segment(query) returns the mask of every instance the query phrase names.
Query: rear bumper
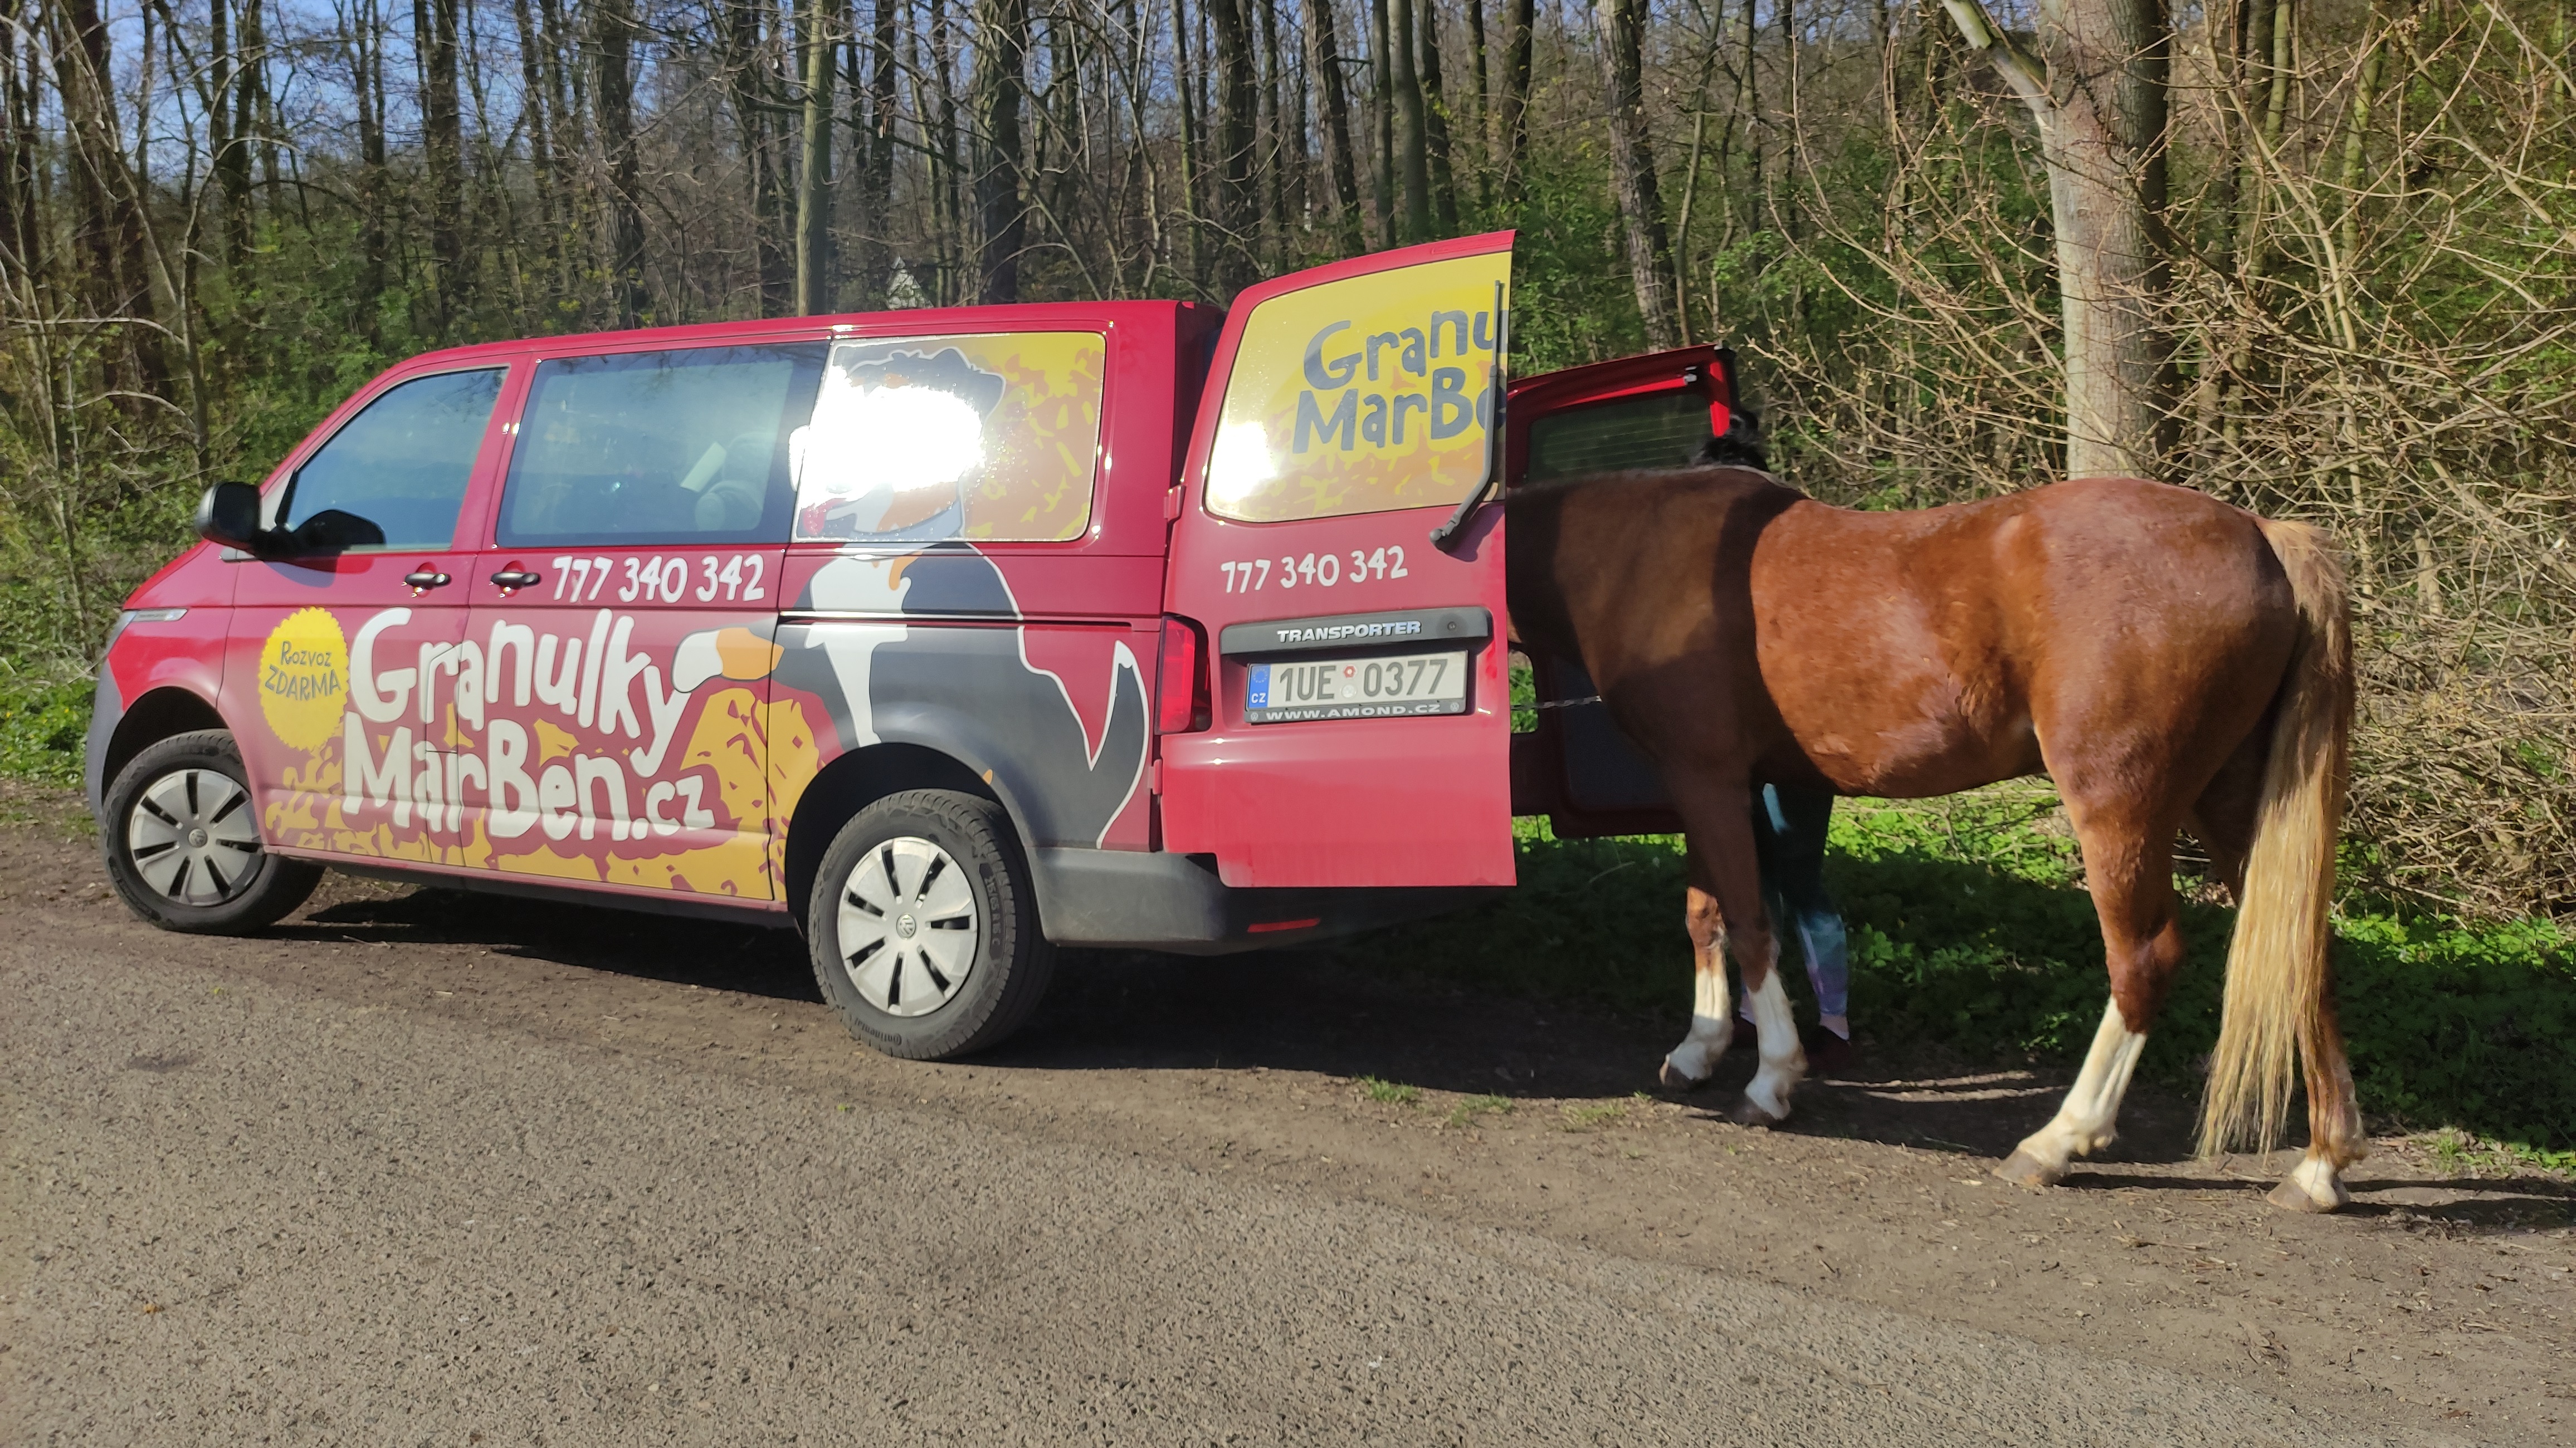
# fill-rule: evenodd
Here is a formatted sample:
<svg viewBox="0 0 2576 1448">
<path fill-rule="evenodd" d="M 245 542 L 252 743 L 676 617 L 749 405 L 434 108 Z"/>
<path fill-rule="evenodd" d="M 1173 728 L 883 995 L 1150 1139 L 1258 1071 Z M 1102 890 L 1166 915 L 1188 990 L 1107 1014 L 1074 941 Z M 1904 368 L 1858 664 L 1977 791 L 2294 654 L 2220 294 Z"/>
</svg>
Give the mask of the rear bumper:
<svg viewBox="0 0 2576 1448">
<path fill-rule="evenodd" d="M 1212 860 L 1190 855 L 1074 848 L 1042 848 L 1031 853 L 1032 872 L 1047 936 L 1057 944 L 1097 948 L 1131 948 L 1204 955 L 1298 946 L 1453 909 L 1497 893 L 1495 888 L 1261 889 L 1227 887 L 1218 877 Z"/>
</svg>

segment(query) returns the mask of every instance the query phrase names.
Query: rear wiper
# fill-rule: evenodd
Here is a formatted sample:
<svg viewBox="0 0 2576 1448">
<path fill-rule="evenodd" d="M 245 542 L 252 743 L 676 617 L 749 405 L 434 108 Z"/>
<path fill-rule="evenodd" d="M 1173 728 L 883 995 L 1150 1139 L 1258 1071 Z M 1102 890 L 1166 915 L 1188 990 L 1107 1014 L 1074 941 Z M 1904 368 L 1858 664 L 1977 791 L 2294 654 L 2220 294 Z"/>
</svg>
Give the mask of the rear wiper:
<svg viewBox="0 0 2576 1448">
<path fill-rule="evenodd" d="M 1487 467 L 1478 484 L 1460 503 L 1449 519 L 1428 535 L 1434 548 L 1451 554 L 1465 524 L 1495 488 L 1503 470 L 1504 415 L 1506 392 L 1505 366 L 1508 353 L 1509 315 L 1505 308 L 1505 284 L 1498 280 L 1494 287 L 1496 327 L 1491 380 L 1491 413 L 1488 425 Z"/>
</svg>

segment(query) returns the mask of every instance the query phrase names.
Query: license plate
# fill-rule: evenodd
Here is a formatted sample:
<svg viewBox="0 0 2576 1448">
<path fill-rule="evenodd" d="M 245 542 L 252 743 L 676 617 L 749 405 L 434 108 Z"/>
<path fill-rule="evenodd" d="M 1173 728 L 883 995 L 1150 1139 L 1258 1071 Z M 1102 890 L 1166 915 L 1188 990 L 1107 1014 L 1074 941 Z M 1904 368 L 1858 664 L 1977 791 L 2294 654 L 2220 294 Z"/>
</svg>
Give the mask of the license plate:
<svg viewBox="0 0 2576 1448">
<path fill-rule="evenodd" d="M 1466 711 L 1467 653 L 1461 651 L 1360 659 L 1321 659 L 1252 664 L 1249 669 L 1246 720 L 1255 724 L 1304 721 L 1459 714 Z"/>
</svg>

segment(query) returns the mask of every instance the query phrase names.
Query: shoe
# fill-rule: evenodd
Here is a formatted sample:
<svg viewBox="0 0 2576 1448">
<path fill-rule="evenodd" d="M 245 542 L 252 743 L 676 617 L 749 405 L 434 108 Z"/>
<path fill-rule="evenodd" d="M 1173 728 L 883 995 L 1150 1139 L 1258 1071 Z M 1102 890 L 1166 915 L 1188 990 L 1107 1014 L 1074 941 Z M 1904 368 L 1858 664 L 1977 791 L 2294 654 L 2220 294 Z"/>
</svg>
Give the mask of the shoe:
<svg viewBox="0 0 2576 1448">
<path fill-rule="evenodd" d="M 1858 1058 L 1857 1048 L 1852 1041 L 1820 1026 L 1808 1026 L 1801 1029 L 1801 1039 L 1810 1071 L 1815 1074 L 1830 1075 L 1850 1067 Z"/>
</svg>

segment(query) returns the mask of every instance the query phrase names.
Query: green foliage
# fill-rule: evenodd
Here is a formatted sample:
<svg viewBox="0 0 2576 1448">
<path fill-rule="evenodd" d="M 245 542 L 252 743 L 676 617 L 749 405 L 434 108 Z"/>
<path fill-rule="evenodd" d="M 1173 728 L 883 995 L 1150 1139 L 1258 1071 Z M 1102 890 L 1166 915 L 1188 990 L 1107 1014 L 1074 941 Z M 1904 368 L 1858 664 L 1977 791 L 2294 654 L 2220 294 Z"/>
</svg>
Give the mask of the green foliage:
<svg viewBox="0 0 2576 1448">
<path fill-rule="evenodd" d="M 93 687 L 87 679 L 50 680 L 9 671 L 0 673 L 0 774 L 54 785 L 77 786 L 82 778 L 84 740 L 89 719 Z"/>
</svg>

